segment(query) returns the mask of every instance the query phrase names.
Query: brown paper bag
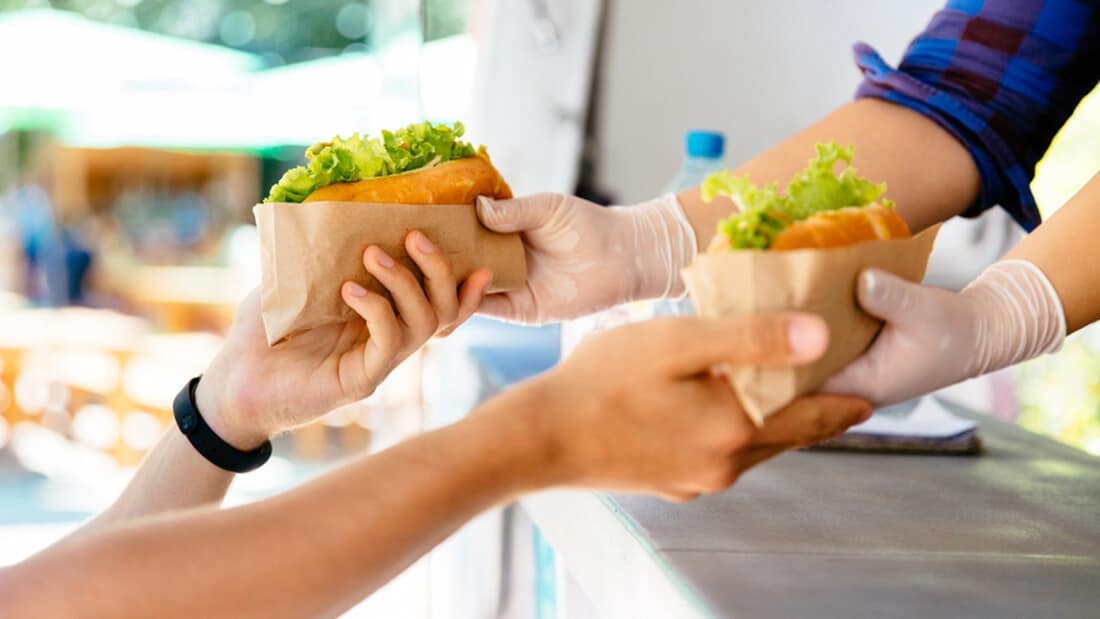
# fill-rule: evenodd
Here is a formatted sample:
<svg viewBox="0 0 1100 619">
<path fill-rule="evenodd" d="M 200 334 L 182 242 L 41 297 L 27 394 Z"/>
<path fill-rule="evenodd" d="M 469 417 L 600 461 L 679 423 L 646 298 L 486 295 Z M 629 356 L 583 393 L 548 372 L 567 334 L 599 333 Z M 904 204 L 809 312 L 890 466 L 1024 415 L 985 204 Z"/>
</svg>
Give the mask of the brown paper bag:
<svg viewBox="0 0 1100 619">
<path fill-rule="evenodd" d="M 411 230 L 420 230 L 450 256 L 457 280 L 462 281 L 476 269 L 488 267 L 495 273 L 489 293 L 518 289 L 525 285 L 526 269 L 524 249 L 518 234 L 505 235 L 489 231 L 480 224 L 474 207 L 469 205 L 416 205 L 343 202 L 313 202 L 305 204 L 283 203 L 258 204 L 254 209 L 261 245 L 262 285 L 261 310 L 268 342 L 272 345 L 299 331 L 348 320 L 354 313 L 341 299 L 340 289 L 344 281 L 353 280 L 371 290 L 385 294 L 385 289 L 367 273 L 362 264 L 362 254 L 369 245 L 377 245 L 420 277 L 420 273 L 404 249 L 404 239 Z"/>
<path fill-rule="evenodd" d="M 745 250 L 700 255 L 684 273 L 684 278 L 700 316 L 708 318 L 783 310 L 798 310 L 818 314 L 827 321 L 830 331 L 830 342 L 826 354 L 815 363 L 795 368 L 739 366 L 721 367 L 746 410 L 758 426 L 770 415 L 800 396 L 815 391 L 830 377 L 864 352 L 882 327 L 882 322 L 865 313 L 858 305 L 856 289 L 859 274 L 866 268 L 875 267 L 915 282 L 922 281 L 938 227 L 926 231 L 911 239 L 868 242 L 848 247 L 781 251 Z"/>
</svg>

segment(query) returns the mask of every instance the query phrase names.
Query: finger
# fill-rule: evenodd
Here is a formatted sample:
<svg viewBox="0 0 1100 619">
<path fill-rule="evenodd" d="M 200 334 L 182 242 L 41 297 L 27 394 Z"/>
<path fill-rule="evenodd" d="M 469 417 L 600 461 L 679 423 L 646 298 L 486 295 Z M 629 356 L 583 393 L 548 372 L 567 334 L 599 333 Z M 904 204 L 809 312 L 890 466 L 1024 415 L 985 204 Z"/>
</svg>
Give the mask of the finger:
<svg viewBox="0 0 1100 619">
<path fill-rule="evenodd" d="M 829 337 L 827 325 L 822 318 L 811 314 L 786 312 L 715 319 L 677 318 L 650 322 L 666 324 L 652 328 L 655 358 L 666 358 L 668 370 L 679 375 L 694 375 L 708 370 L 711 366 L 720 363 L 763 365 L 798 365 L 818 359 L 826 349 Z"/>
<path fill-rule="evenodd" d="M 469 276 L 460 288 L 458 298 L 459 304 L 457 317 L 453 323 L 446 326 L 437 332 L 439 336 L 444 337 L 451 334 L 455 329 L 471 317 L 478 309 L 486 297 L 486 293 L 493 279 L 493 272 L 488 269 L 480 269 Z"/>
<path fill-rule="evenodd" d="M 877 346 L 873 345 L 870 350 L 852 362 L 837 374 L 829 378 L 819 391 L 825 393 L 863 397 L 877 405 L 881 404 L 878 392 L 878 386 L 882 381 L 878 379 L 880 364 L 880 355 Z"/>
<path fill-rule="evenodd" d="M 863 309 L 872 315 L 888 322 L 898 322 L 907 318 L 923 314 L 922 309 L 926 304 L 925 300 L 928 289 L 923 286 L 909 282 L 888 272 L 877 269 L 868 269 L 861 274 L 858 287 L 858 298 Z"/>
<path fill-rule="evenodd" d="M 424 287 L 436 315 L 437 327 L 450 325 L 456 321 L 459 309 L 459 301 L 457 295 L 457 286 L 450 259 L 422 232 L 413 230 L 406 238 L 405 243 L 406 249 L 425 277 Z"/>
<path fill-rule="evenodd" d="M 871 405 L 862 399 L 845 396 L 827 395 L 819 395 L 801 398 L 775 414 L 767 418 L 763 427 L 757 434 L 753 441 L 753 447 L 769 446 L 791 449 L 818 443 L 834 436 L 851 426 L 866 420 L 872 413 Z"/>
<path fill-rule="evenodd" d="M 377 246 L 371 246 L 364 252 L 363 261 L 366 270 L 388 289 L 393 299 L 401 322 L 409 328 L 404 344 L 417 347 L 434 333 L 437 325 L 435 313 L 419 283 L 409 270 L 395 261 Z"/>
<path fill-rule="evenodd" d="M 555 210 L 554 205 L 558 203 L 551 194 L 540 194 L 511 200 L 492 200 L 484 196 L 479 196 L 477 200 L 477 214 L 482 223 L 491 230 L 503 233 L 510 233 L 528 230 L 545 225 L 550 219 Z"/>
<path fill-rule="evenodd" d="M 367 290 L 355 282 L 345 282 L 341 289 L 342 298 L 364 321 L 369 334 L 362 356 L 364 377 L 368 383 L 380 379 L 392 364 L 401 349 L 403 338 L 400 324 L 389 301 L 379 294 Z"/>
</svg>

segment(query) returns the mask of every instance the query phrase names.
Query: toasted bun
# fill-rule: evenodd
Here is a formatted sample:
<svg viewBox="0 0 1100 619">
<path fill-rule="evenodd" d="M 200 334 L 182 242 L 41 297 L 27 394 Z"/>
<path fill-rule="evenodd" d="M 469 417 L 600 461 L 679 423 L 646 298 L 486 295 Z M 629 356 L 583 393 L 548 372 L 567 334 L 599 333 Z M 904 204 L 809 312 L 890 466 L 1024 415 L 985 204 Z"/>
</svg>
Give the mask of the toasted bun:
<svg viewBox="0 0 1100 619">
<path fill-rule="evenodd" d="M 911 237 L 911 232 L 906 223 L 894 210 L 876 203 L 863 207 L 852 207 L 819 213 L 789 226 L 771 243 L 770 250 L 784 250 L 804 248 L 822 248 L 846 246 L 872 240 L 885 240 Z"/>
<path fill-rule="evenodd" d="M 303 202 L 328 201 L 342 201 L 424 205 L 435 204 L 474 204 L 479 194 L 495 199 L 511 199 L 512 195 L 510 188 L 485 154 L 450 161 L 431 167 L 390 176 L 349 183 L 337 183 L 315 190 Z"/>
</svg>

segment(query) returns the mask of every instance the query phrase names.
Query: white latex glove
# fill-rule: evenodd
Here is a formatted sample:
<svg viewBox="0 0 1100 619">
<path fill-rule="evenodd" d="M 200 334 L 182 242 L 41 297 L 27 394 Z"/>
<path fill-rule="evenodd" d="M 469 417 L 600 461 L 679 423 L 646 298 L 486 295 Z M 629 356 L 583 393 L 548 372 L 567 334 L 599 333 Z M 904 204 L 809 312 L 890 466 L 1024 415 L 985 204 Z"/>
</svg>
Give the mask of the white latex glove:
<svg viewBox="0 0 1100 619">
<path fill-rule="evenodd" d="M 1046 276 L 1032 263 L 1022 260 L 1010 260 L 993 264 L 960 293 L 913 284 L 885 272 L 874 270 L 865 271 L 860 278 L 858 296 L 863 309 L 887 323 L 869 351 L 827 382 L 821 391 L 832 393 L 860 395 L 876 406 L 893 404 L 1059 349 L 1066 335 L 1066 324 L 1061 301 Z"/>
<path fill-rule="evenodd" d="M 679 272 L 695 258 L 697 247 L 693 230 L 675 196 L 669 195 L 639 205 L 606 208 L 579 198 L 557 194 L 540 194 L 506 201 L 493 201 L 479 197 L 477 209 L 479 218 L 488 229 L 503 233 L 520 232 L 525 246 L 528 270 L 526 289 L 485 297 L 479 312 L 514 322 L 536 324 L 571 319 L 627 302 L 645 299 L 682 296 L 686 289 Z"/>
</svg>

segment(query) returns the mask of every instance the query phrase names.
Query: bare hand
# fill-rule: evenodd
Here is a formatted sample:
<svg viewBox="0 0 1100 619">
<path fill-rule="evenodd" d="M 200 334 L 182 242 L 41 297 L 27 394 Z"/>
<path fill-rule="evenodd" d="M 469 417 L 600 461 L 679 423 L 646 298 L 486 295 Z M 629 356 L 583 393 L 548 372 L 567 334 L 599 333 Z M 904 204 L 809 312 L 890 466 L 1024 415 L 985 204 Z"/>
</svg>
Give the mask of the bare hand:
<svg viewBox="0 0 1100 619">
<path fill-rule="evenodd" d="M 705 492 L 718 492 L 730 486 L 745 470 L 781 452 L 823 441 L 866 419 L 872 410 L 864 400 L 841 396 L 803 397 L 769 418 L 762 430 L 756 427 L 742 409 L 726 380 L 709 371 L 716 364 L 798 365 L 818 358 L 826 349 L 828 334 L 824 321 L 813 315 L 787 313 L 723 319 L 667 318 L 630 325 L 593 336 L 581 345 L 562 365 L 519 389 L 528 389 L 534 417 L 530 424 L 552 438 L 547 449 L 551 465 L 562 477 L 553 483 L 657 494 L 675 500 L 686 500 Z"/>
<path fill-rule="evenodd" d="M 421 233 L 414 231 L 405 239 L 406 250 L 426 277 L 423 289 L 410 271 L 373 245 L 361 257 L 366 270 L 389 290 L 394 302 L 349 281 L 341 288 L 342 299 L 358 315 L 347 323 L 312 329 L 272 348 L 267 345 L 262 326 L 258 291 L 254 291 L 242 304 L 224 347 L 199 383 L 197 398 L 200 410 L 218 436 L 243 450 L 255 447 L 274 434 L 309 422 L 337 407 L 368 397 L 388 374 L 436 333 L 448 332 L 471 316 L 481 302 L 493 274 L 486 270 L 476 271 L 458 290 L 449 258 Z"/>
</svg>

